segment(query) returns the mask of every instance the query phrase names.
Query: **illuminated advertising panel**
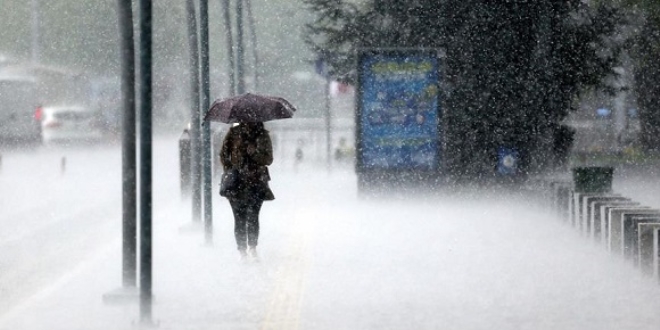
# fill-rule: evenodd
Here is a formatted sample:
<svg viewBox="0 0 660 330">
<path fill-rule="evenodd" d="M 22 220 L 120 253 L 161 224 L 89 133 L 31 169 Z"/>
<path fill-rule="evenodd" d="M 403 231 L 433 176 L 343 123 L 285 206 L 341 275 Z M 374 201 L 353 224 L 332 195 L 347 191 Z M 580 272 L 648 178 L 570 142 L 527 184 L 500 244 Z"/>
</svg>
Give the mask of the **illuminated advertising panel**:
<svg viewBox="0 0 660 330">
<path fill-rule="evenodd" d="M 389 170 L 435 170 L 439 167 L 440 153 L 439 130 L 440 126 L 439 91 L 439 59 L 437 51 L 419 50 L 365 50 L 358 55 L 357 127 L 358 131 L 358 170 L 378 169 Z"/>
</svg>

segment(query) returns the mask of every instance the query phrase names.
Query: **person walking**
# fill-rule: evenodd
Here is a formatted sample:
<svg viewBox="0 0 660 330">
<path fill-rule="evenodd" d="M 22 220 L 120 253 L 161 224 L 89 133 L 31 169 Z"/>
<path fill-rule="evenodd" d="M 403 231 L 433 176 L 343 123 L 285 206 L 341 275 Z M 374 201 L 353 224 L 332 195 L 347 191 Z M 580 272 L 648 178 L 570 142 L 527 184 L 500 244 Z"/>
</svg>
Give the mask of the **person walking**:
<svg viewBox="0 0 660 330">
<path fill-rule="evenodd" d="M 227 196 L 234 216 L 235 225 L 234 232 L 237 245 L 241 260 L 251 259 L 258 260 L 256 248 L 258 243 L 260 225 L 259 224 L 259 215 L 263 202 L 275 198 L 269 186 L 270 177 L 268 167 L 273 161 L 273 155 L 272 142 L 269 134 L 262 122 L 245 122 L 231 127 L 224 139 L 220 154 L 220 158 L 224 171 L 231 169 L 238 169 L 239 183 L 235 193 Z"/>
</svg>

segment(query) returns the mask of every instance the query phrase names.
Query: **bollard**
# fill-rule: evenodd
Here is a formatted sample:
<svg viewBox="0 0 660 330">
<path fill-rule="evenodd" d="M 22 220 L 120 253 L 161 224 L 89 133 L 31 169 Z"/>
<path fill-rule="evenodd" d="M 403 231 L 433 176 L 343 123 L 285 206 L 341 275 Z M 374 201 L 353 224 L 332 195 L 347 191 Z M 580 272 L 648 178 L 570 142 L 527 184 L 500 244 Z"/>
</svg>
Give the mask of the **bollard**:
<svg viewBox="0 0 660 330">
<path fill-rule="evenodd" d="M 600 238 L 600 243 L 606 247 L 608 246 L 609 232 L 609 225 L 613 210 L 617 210 L 621 209 L 630 208 L 641 207 L 639 203 L 635 202 L 619 202 L 617 201 L 601 206 L 600 211 L 600 226 L 593 226 L 599 231 L 594 235 Z"/>
<path fill-rule="evenodd" d="M 562 221 L 569 221 L 569 211 L 570 211 L 569 207 L 571 196 L 572 190 L 572 186 L 566 184 L 558 187 L 557 190 L 557 210 L 559 217 Z"/>
<path fill-rule="evenodd" d="M 60 166 L 61 173 L 62 175 L 65 174 L 66 170 L 66 158 L 64 155 L 61 159 Z"/>
<path fill-rule="evenodd" d="M 641 225 L 648 224 L 652 224 L 656 225 L 660 224 L 660 214 L 631 214 L 625 216 L 623 227 L 623 237 L 622 246 L 624 257 L 633 260 L 635 265 L 639 266 L 640 255 L 641 251 L 639 247 L 640 242 L 639 238 L 641 230 Z"/>
<path fill-rule="evenodd" d="M 296 171 L 298 170 L 298 166 L 302 163 L 304 157 L 303 148 L 305 144 L 305 140 L 301 138 L 297 140 L 297 144 L 294 156 L 294 170 Z"/>
<path fill-rule="evenodd" d="M 557 210 L 559 206 L 558 199 L 558 191 L 561 186 L 562 186 L 562 182 L 560 181 L 552 181 L 549 183 L 550 193 L 549 191 L 550 197 L 550 206 L 553 210 Z"/>
<path fill-rule="evenodd" d="M 582 211 L 580 212 L 579 227 L 582 232 L 588 236 L 591 236 L 592 228 L 592 221 L 594 214 L 595 210 L 593 206 L 596 202 L 603 201 L 615 201 L 625 198 L 615 194 L 590 194 L 582 196 Z"/>
<path fill-rule="evenodd" d="M 620 233 L 620 245 L 616 248 L 620 250 L 625 259 L 635 259 L 637 252 L 637 246 L 638 224 L 649 222 L 658 222 L 660 219 L 660 210 L 654 210 L 650 211 L 646 210 L 641 212 L 631 212 L 622 214 Z"/>
<path fill-rule="evenodd" d="M 179 163 L 180 169 L 179 173 L 180 177 L 180 189 L 182 198 L 190 195 L 192 189 L 191 170 L 191 138 L 188 129 L 184 129 L 183 133 L 179 139 Z"/>
<path fill-rule="evenodd" d="M 579 213 L 581 209 L 580 205 L 581 197 L 584 193 L 582 192 L 576 191 L 572 191 L 571 194 L 571 199 L 569 219 L 569 224 L 574 227 L 576 227 L 578 223 L 578 221 Z"/>
<path fill-rule="evenodd" d="M 302 163 L 303 159 L 303 151 L 301 147 L 298 147 L 295 152 L 294 168 L 294 172 L 295 170 L 297 173 L 299 165 Z"/>
<path fill-rule="evenodd" d="M 613 197 L 612 198 L 602 199 L 595 200 L 591 205 L 590 215 L 589 222 L 590 231 L 589 236 L 596 241 L 600 242 L 601 238 L 600 234 L 601 232 L 601 219 L 604 219 L 605 208 L 609 206 L 617 206 L 636 205 L 640 204 L 624 197 L 619 198 Z"/>
<path fill-rule="evenodd" d="M 658 244 L 653 238 L 655 234 L 660 228 L 660 222 L 647 222 L 638 224 L 638 259 L 637 263 L 642 271 L 644 273 L 650 275 L 657 273 L 657 269 L 653 269 L 654 262 L 657 257 L 657 250 Z M 654 253 L 654 246 L 656 250 Z"/>
<path fill-rule="evenodd" d="M 653 244 L 652 255 L 653 278 L 657 281 L 660 277 L 660 242 L 660 232 L 657 228 L 653 230 L 653 239 L 652 237 Z"/>
<path fill-rule="evenodd" d="M 633 213 L 638 214 L 655 214 L 659 212 L 646 206 L 639 206 L 635 207 L 623 207 L 610 209 L 607 221 L 607 231 L 602 233 L 607 237 L 606 244 L 609 251 L 615 254 L 622 255 L 623 253 L 622 247 L 623 237 L 623 221 L 625 214 L 629 214 Z"/>
</svg>

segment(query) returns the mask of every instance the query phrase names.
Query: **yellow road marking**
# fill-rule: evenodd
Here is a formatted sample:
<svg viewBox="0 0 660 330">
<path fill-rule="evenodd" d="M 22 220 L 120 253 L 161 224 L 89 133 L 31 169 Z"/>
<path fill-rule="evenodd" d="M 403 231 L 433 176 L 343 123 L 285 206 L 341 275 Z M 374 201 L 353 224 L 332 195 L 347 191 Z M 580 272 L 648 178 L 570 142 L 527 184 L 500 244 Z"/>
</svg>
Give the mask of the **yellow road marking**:
<svg viewBox="0 0 660 330">
<path fill-rule="evenodd" d="M 300 317 L 307 273 L 310 263 L 309 248 L 313 234 L 314 228 L 312 214 L 301 210 L 295 218 L 292 225 L 295 231 L 291 234 L 291 240 L 288 245 L 290 258 L 279 267 L 275 281 L 275 286 L 266 315 L 262 325 L 261 329 L 266 330 L 284 329 L 289 330 L 294 330 L 299 329 L 300 323 Z"/>
</svg>

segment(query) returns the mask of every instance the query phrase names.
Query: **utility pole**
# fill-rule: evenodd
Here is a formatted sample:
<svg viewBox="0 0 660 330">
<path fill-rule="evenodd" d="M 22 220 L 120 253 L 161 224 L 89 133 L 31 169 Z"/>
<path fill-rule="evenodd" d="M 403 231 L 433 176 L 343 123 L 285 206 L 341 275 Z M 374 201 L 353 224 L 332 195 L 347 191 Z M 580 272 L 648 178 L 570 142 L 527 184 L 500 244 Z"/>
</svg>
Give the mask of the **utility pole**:
<svg viewBox="0 0 660 330">
<path fill-rule="evenodd" d="M 212 244 L 212 180 L 211 147 L 211 140 L 210 121 L 206 121 L 202 123 L 202 148 L 203 152 L 202 157 L 204 214 L 205 232 L 206 244 Z M 210 108 L 210 84 L 209 61 L 208 4 L 208 0 L 200 0 L 200 47 L 201 81 L 201 108 L 204 114 Z"/>
<path fill-rule="evenodd" d="M 136 183 L 137 179 L 136 160 L 136 126 L 135 55 L 132 6 L 131 0 L 117 0 L 118 25 L 120 38 L 121 62 L 121 87 L 123 104 L 122 109 L 122 287 L 103 295 L 103 302 L 131 301 L 137 299 L 137 192 Z"/>
<path fill-rule="evenodd" d="M 315 63 L 316 71 L 324 80 L 324 118 L 326 133 L 326 167 L 329 173 L 331 169 L 331 143 L 332 139 L 331 118 L 331 84 L 332 80 L 328 71 L 328 62 L 330 58 L 330 53 L 324 50 L 318 58 L 317 58 Z"/>
<path fill-rule="evenodd" d="M 331 79 L 326 73 L 325 80 L 325 85 L 324 100 L 325 98 L 324 114 L 326 133 L 326 163 L 327 171 L 330 172 L 331 168 L 331 145 L 332 141 L 331 118 L 331 102 L 330 91 L 331 83 Z"/>
<path fill-rule="evenodd" d="M 235 66 L 234 47 L 234 42 L 233 40 L 230 7 L 230 0 L 222 0 L 224 23 L 226 32 L 226 36 L 228 55 L 228 60 L 229 64 L 228 68 L 229 72 L 229 79 L 230 83 L 229 96 L 234 96 L 236 92 Z"/>
<path fill-rule="evenodd" d="M 130 0 L 118 0 L 118 23 L 120 31 L 122 56 L 122 86 L 123 102 L 122 167 L 122 199 L 123 255 L 123 266 L 122 275 L 124 288 L 136 288 L 137 246 L 137 227 L 136 218 L 137 214 L 136 163 L 136 123 L 135 58 L 132 5 Z"/>
<path fill-rule="evenodd" d="M 237 42 L 236 40 L 237 45 L 236 52 L 237 52 L 236 59 L 237 60 L 236 67 L 236 73 L 238 81 L 237 86 L 237 94 L 241 94 L 245 93 L 244 61 L 244 55 L 243 32 L 244 32 L 243 25 L 243 0 L 236 0 L 236 24 L 237 30 L 236 34 Z"/>
<path fill-rule="evenodd" d="M 193 223 L 199 223 L 201 219 L 202 191 L 201 186 L 201 154 L 200 111 L 200 79 L 199 56 L 199 50 L 197 22 L 197 15 L 195 7 L 194 0 L 186 0 L 188 31 L 188 38 L 190 53 L 191 96 L 190 130 L 191 136 L 191 167 L 192 215 Z"/>
<path fill-rule="evenodd" d="M 140 74 L 141 78 L 140 91 L 140 174 L 139 178 L 140 184 L 140 314 L 141 324 L 152 325 L 152 242 L 152 66 L 152 5 L 151 0 L 140 0 Z"/>
<path fill-rule="evenodd" d="M 250 37 L 252 46 L 253 66 L 254 64 L 253 71 L 254 80 L 253 86 L 254 90 L 259 90 L 259 68 L 258 70 L 259 61 L 257 45 L 256 25 L 252 9 L 252 4 L 251 0 L 244 0 L 247 13 L 248 23 L 250 30 Z"/>
<path fill-rule="evenodd" d="M 39 0 L 31 0 L 31 55 L 31 59 L 34 66 L 40 62 L 40 38 L 41 40 L 40 32 L 41 28 L 40 27 L 40 13 L 39 6 L 40 8 Z"/>
</svg>

